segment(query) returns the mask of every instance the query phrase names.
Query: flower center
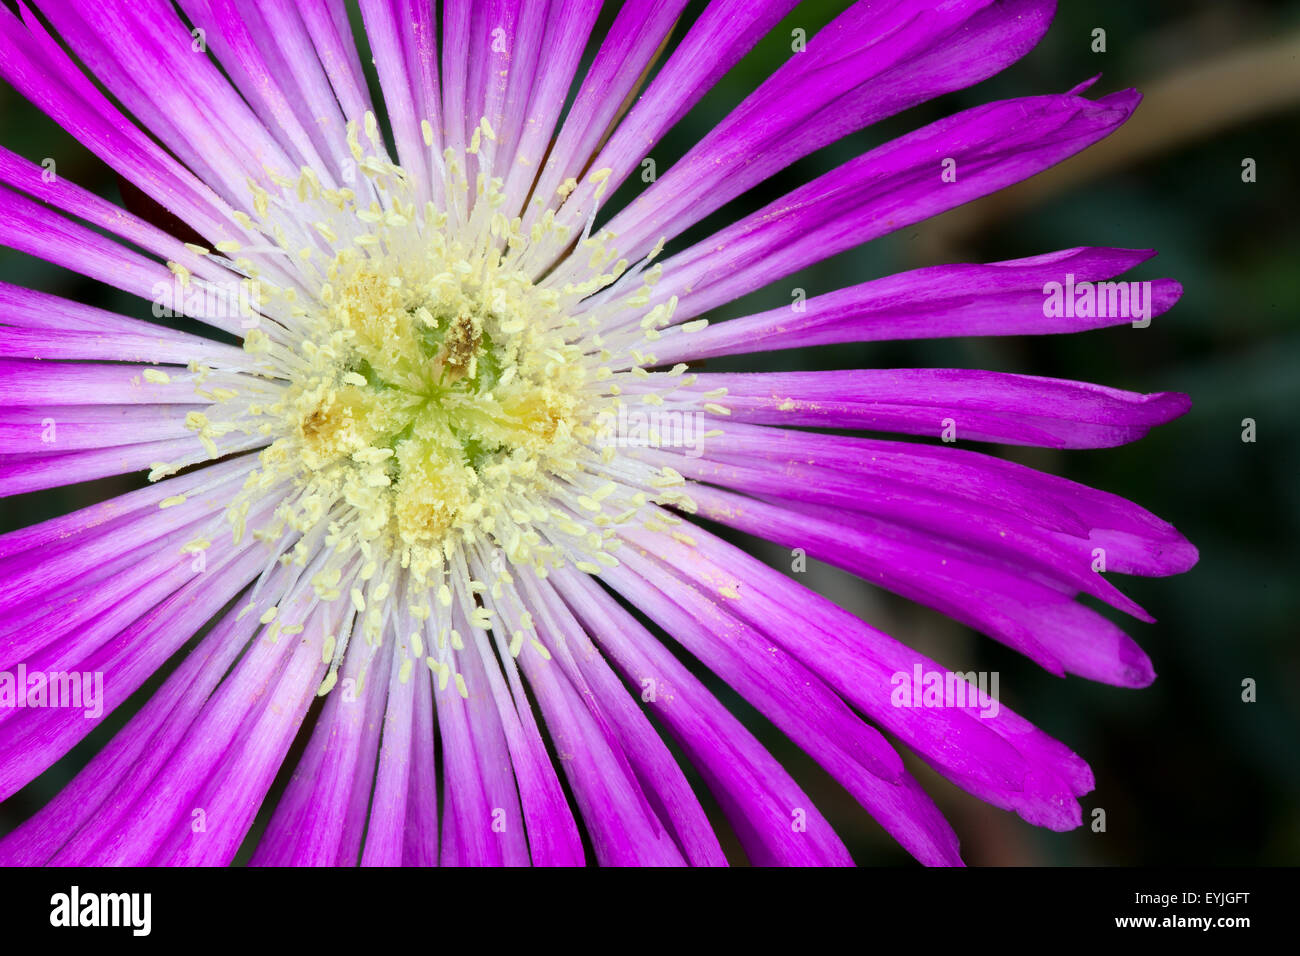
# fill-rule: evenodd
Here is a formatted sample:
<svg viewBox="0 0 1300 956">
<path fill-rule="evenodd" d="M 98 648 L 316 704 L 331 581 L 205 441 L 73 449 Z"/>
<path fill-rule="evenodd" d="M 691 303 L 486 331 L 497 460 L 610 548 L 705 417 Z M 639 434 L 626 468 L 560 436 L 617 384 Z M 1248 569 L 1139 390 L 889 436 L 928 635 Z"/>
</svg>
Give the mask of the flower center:
<svg viewBox="0 0 1300 956">
<path fill-rule="evenodd" d="M 672 468 L 615 459 L 617 437 L 605 434 L 626 402 L 660 406 L 690 380 L 682 364 L 665 373 L 647 372 L 655 358 L 637 350 L 669 323 L 676 301 L 672 298 L 639 316 L 662 269 L 651 264 L 663 241 L 629 272 L 603 233 L 575 235 L 549 211 L 529 228 L 497 211 L 506 201 L 500 181 L 481 167 L 471 188 L 462 170 L 479 142 L 478 134 L 464 156 L 444 150 L 438 177 L 445 191 L 441 202 L 419 197 L 406 172 L 378 154 L 365 155 L 351 126 L 348 143 L 363 179 L 353 187 L 328 188 L 308 169 L 297 182 L 271 175 L 278 192 L 251 183 L 254 214 L 233 214 L 260 242 L 230 264 L 257 285 L 263 321 L 244 336 L 249 363 L 236 372 L 197 368 L 196 387 L 214 403 L 186 418 L 209 457 L 265 435 L 257 466 L 224 512 L 237 544 L 248 531 L 282 549 L 280 563 L 308 567 L 317 596 L 332 601 L 347 593 L 371 633 L 381 625 L 375 604 L 395 586 L 405 588 L 412 614 L 428 614 L 428 595 L 449 606 L 449 583 L 473 564 L 489 589 L 510 578 L 506 567 L 530 566 L 540 575 L 567 561 L 589 574 L 616 564 L 617 530 L 651 501 L 691 506 Z M 553 270 L 539 270 L 532 252 L 558 253 L 576 249 Z M 174 473 L 188 460 L 158 463 L 150 477 Z M 243 246 L 234 240 L 217 243 L 217 253 L 235 256 Z M 597 201 L 608 169 L 591 174 Z M 366 136 L 377 144 L 375 120 L 367 115 Z"/>
<path fill-rule="evenodd" d="M 445 272 L 421 282 L 362 269 L 349 278 L 326 319 L 323 339 L 313 340 L 314 374 L 296 383 L 288 404 L 307 470 L 342 481 L 349 501 L 376 510 L 375 518 L 392 520 L 397 537 L 406 545 L 438 543 L 450 529 L 474 523 L 501 490 L 536 473 L 545 459 L 570 450 L 583 365 L 563 362 L 564 342 L 552 342 L 519 312 L 530 303 L 522 279 L 485 290 Z M 364 489 L 383 489 L 372 501 Z"/>
<path fill-rule="evenodd" d="M 523 274 L 504 269 L 496 255 L 477 257 L 436 234 L 385 255 L 344 250 L 331 263 L 321 298 L 324 306 L 311 315 L 297 350 L 302 363 L 282 404 L 286 423 L 278 453 L 299 464 L 304 491 L 287 516 L 294 526 L 315 524 L 323 501 L 343 501 L 353 509 L 359 540 L 384 543 L 420 566 L 432 567 L 449 543 L 501 532 L 502 513 L 533 499 L 551 476 L 571 463 L 592 412 L 582 394 L 587 365 L 562 333 L 567 323 L 554 297 L 532 285 Z"/>
</svg>

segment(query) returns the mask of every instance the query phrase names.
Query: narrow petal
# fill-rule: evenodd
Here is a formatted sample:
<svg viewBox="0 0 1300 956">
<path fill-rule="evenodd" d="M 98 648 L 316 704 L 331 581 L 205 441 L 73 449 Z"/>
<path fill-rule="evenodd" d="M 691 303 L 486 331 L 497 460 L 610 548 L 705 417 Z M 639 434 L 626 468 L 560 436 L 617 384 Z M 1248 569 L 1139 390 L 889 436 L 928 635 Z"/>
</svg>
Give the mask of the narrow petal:
<svg viewBox="0 0 1300 956">
<path fill-rule="evenodd" d="M 978 370 L 950 369 L 885 369 L 820 372 L 701 374 L 684 390 L 700 394 L 726 388 L 725 397 L 715 400 L 736 420 L 761 424 L 854 428 L 900 432 L 959 441 L 971 440 L 1065 448 L 1100 448 L 1124 444 L 1142 438 L 1152 427 L 1166 423 L 1186 413 L 1191 406 L 1187 396 L 1177 393 L 1141 394 L 1088 383 Z"/>
<path fill-rule="evenodd" d="M 599 197 L 614 189 L 638 166 L 647 149 L 680 121 L 714 84 L 796 5 L 797 0 L 713 0 L 688 30 L 661 69 L 590 164 L 591 171 L 612 170 L 606 179 L 586 177 L 561 208 L 556 221 L 571 228 L 582 225 L 593 212 Z M 552 259 L 529 261 L 542 269 L 554 263 Z"/>
<path fill-rule="evenodd" d="M 1061 830 L 1079 825 L 1081 811 L 1075 798 L 1091 790 L 1094 780 L 1085 762 L 1002 704 L 989 708 L 945 680 L 943 707 L 901 707 L 894 698 L 898 674 L 911 675 L 915 671 L 949 673 L 946 669 L 870 627 L 851 614 L 737 548 L 698 528 L 689 528 L 697 556 L 690 560 L 708 570 L 713 586 L 736 592 L 740 597 L 727 600 L 727 607 L 778 647 L 794 652 L 843 696 L 917 752 L 953 782 L 994 805 L 1013 810 L 1030 822 Z M 679 542 L 673 560 L 680 563 L 687 558 Z M 673 547 L 671 538 L 661 535 L 662 547 Z"/>
<path fill-rule="evenodd" d="M 611 670 L 576 619 L 549 585 L 522 575 L 521 584 L 529 597 L 541 634 L 571 681 L 584 688 L 616 730 L 619 744 L 635 770 L 638 781 L 662 823 L 672 831 L 684 856 L 693 865 L 726 865 L 726 860 L 708 820 L 680 767 L 615 673 Z"/>
<path fill-rule="evenodd" d="M 249 549 L 200 576 L 195 576 L 166 599 L 155 602 L 146 615 L 88 657 L 74 664 L 77 670 L 104 673 L 103 716 L 88 720 L 82 712 L 65 708 L 25 709 L 6 723 L 4 738 L 0 743 L 0 799 L 7 798 L 62 756 L 126 699 L 177 650 L 259 570 L 265 559 L 261 552 Z"/>
<path fill-rule="evenodd" d="M 701 773 L 726 814 L 751 861 L 757 865 L 852 865 L 851 857 L 822 814 L 776 759 L 644 628 L 588 576 L 567 567 L 555 570 L 550 577 L 572 610 L 633 686 L 655 687 L 651 709 L 672 732 Z"/>
<path fill-rule="evenodd" d="M 619 237 L 620 253 L 635 261 L 661 237 L 671 239 L 733 199 L 805 155 L 899 111 L 993 75 L 1028 52 L 1043 35 L 1051 19 L 1054 3 L 1033 1 L 1001 3 L 978 0 L 940 5 L 859 1 L 808 40 L 806 49 L 792 56 L 678 162 L 610 221 L 608 229 Z M 638 144 L 642 153 L 614 156 L 610 165 L 635 164 L 650 144 Z"/>
<path fill-rule="evenodd" d="M 810 506 L 782 507 L 700 486 L 693 497 L 705 515 L 786 545 L 804 548 L 809 555 L 832 563 L 894 592 L 934 608 L 997 639 L 1059 675 L 1067 671 L 1122 686 L 1145 686 L 1155 678 L 1149 659 L 1134 642 L 1108 619 L 1074 601 L 1074 595 L 1039 582 L 1026 570 L 1004 569 L 906 531 L 894 531 L 884 523 L 864 518 L 845 522 L 837 512 Z"/>
<path fill-rule="evenodd" d="M 997 102 L 958 113 L 863 154 L 663 262 L 664 277 L 649 300 L 652 306 L 677 298 L 676 321 L 686 320 L 811 264 L 1020 181 L 1054 165 L 1110 134 L 1132 114 L 1140 97 L 1135 91 L 1122 91 L 1094 101 L 1072 94 L 1023 98 Z M 952 160 L 956 181 L 943 182 L 944 160 Z M 546 281 L 559 283 L 568 277 L 562 269 Z"/>
<path fill-rule="evenodd" d="M 1031 258 L 981 265 L 956 265 L 921 268 L 813 297 L 795 307 L 781 306 L 763 313 L 714 324 L 694 334 L 681 334 L 680 328 L 667 329 L 655 348 L 656 361 L 667 364 L 719 356 L 850 342 L 969 336 L 1069 333 L 1145 320 L 1164 314 L 1181 296 L 1182 286 L 1169 279 L 1123 283 L 1123 308 L 1092 310 L 1102 314 L 1060 316 L 1048 315 L 1047 283 L 1098 282 L 1113 278 L 1155 255 L 1149 251 L 1078 248 Z M 1136 288 L 1141 296 L 1143 317 L 1130 307 L 1129 290 Z"/>
</svg>

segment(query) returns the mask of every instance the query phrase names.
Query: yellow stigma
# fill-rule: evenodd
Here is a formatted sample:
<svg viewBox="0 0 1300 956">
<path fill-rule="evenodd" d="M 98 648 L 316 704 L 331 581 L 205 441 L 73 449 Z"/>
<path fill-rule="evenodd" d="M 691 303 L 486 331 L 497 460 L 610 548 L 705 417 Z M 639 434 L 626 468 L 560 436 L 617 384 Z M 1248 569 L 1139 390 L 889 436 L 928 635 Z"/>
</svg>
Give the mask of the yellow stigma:
<svg viewBox="0 0 1300 956">
<path fill-rule="evenodd" d="M 494 532 L 501 512 L 513 495 L 530 498 L 545 474 L 567 467 L 577 449 L 576 433 L 586 411 L 581 393 L 586 368 L 560 331 L 564 321 L 553 300 L 522 276 L 497 269 L 491 255 L 478 258 L 432 234 L 420 248 L 385 258 L 339 252 L 329 269 L 330 307 L 311 317 L 311 334 L 299 346 L 305 366 L 282 404 L 289 427 L 267 456 L 301 464 L 306 495 L 291 518 L 312 519 L 312 501 L 343 499 L 357 511 L 361 540 L 380 540 L 411 555 L 443 549 L 450 537 Z"/>
<path fill-rule="evenodd" d="M 393 559 L 423 585 L 437 584 L 453 555 L 482 541 L 502 551 L 511 563 L 541 564 L 551 549 L 542 525 L 570 536 L 580 531 L 589 550 L 604 550 L 603 540 L 581 531 L 564 511 L 546 505 L 557 485 L 576 480 L 595 457 L 590 445 L 613 398 L 591 357 L 590 330 L 569 313 L 575 304 L 616 280 L 626 264 L 592 270 L 582 282 L 534 283 L 516 253 L 538 237 L 494 211 L 502 201 L 501 181 L 479 173 L 477 187 L 469 187 L 456 154 L 444 153 L 446 202 L 415 205 L 405 171 L 377 155 L 361 156 L 354 140 L 353 153 L 367 181 L 358 190 L 325 188 L 306 170 L 297 183 L 272 176 L 281 193 L 255 189 L 256 226 L 292 264 L 308 294 L 264 280 L 260 289 L 278 320 L 248 333 L 244 349 L 286 386 L 274 401 L 246 406 L 272 441 L 228 514 L 237 531 L 259 493 L 290 485 L 276 512 L 277 522 L 253 532 L 270 539 L 286 526 L 304 535 L 325 528 L 324 545 L 340 556 L 359 553 L 364 565 Z M 604 239 L 581 239 L 601 260 Z M 555 241 L 568 245 L 567 230 L 549 225 Z M 201 438 L 214 428 L 203 421 L 194 426 Z"/>
<path fill-rule="evenodd" d="M 511 569 L 529 565 L 539 576 L 566 562 L 590 574 L 617 565 L 618 527 L 637 519 L 652 501 L 694 510 L 673 469 L 616 456 L 618 413 L 629 402 L 659 409 L 672 397 L 678 418 L 693 400 L 684 366 L 653 374 L 654 356 L 639 350 L 671 322 L 676 298 L 647 307 L 662 267 L 647 267 L 659 247 L 629 272 L 606 231 L 574 233 L 548 210 L 529 226 L 500 212 L 508 201 L 483 156 L 431 154 L 444 195 L 437 201 L 384 156 L 368 119 L 366 133 L 376 151 L 365 153 L 357 126 L 349 127 L 348 145 L 363 180 L 336 188 L 306 168 L 296 181 L 268 172 L 268 187 L 251 182 L 252 212 L 235 215 L 253 242 L 215 244 L 218 254 L 241 251 L 251 256 L 226 263 L 255 287 L 260 317 L 244 329 L 245 362 L 224 370 L 192 365 L 196 392 L 209 403 L 185 418 L 203 449 L 154 467 L 152 479 L 241 448 L 261 448 L 241 490 L 227 500 L 224 517 L 236 545 L 249 533 L 277 551 L 279 565 L 310 568 L 308 583 L 322 602 L 342 602 L 369 643 L 381 639 L 389 595 L 399 594 L 411 615 L 459 615 L 470 628 L 496 629 L 477 595 L 510 589 Z M 434 650 L 443 684 L 450 676 L 441 639 Z M 337 668 L 347 642 L 341 639 L 329 660 Z M 610 172 L 598 169 L 589 180 L 599 188 Z M 531 644 L 511 638 L 514 653 Z M 463 639 L 451 628 L 451 649 Z"/>
<path fill-rule="evenodd" d="M 289 526 L 305 533 L 345 502 L 348 519 L 332 530 L 335 542 L 383 548 L 423 576 L 461 544 L 485 537 L 520 539 L 518 503 L 536 499 L 552 475 L 572 470 L 599 404 L 583 387 L 589 371 L 558 294 L 534 285 L 523 272 L 506 267 L 498 248 L 451 239 L 444 214 L 429 207 L 423 216 L 382 211 L 378 204 L 354 212 L 363 230 L 318 267 L 322 280 L 315 304 L 296 307 L 300 334 L 291 339 L 290 383 L 282 399 L 266 409 L 278 438 L 263 452 L 259 483 L 293 474 L 298 492 L 278 513 Z"/>
</svg>

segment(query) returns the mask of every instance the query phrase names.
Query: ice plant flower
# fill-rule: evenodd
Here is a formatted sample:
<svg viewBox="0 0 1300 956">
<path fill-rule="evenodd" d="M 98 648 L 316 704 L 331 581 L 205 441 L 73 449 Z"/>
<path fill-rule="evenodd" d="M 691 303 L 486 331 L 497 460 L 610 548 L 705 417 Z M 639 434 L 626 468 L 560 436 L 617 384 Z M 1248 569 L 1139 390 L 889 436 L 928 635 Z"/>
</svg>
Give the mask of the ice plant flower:
<svg viewBox="0 0 1300 956">
<path fill-rule="evenodd" d="M 0 284 L 0 493 L 11 495 L 148 470 L 141 489 L 0 537 L 0 787 L 4 799 L 33 780 L 166 667 L 166 678 L 68 787 L 0 843 L 0 863 L 228 864 L 283 779 L 251 859 L 262 864 L 723 864 L 727 857 L 683 765 L 691 763 L 754 864 L 848 864 L 851 856 L 806 793 L 683 661 L 694 657 L 815 759 L 909 852 L 926 864 L 960 864 L 957 837 L 899 757 L 904 747 L 972 795 L 1053 830 L 1076 827 L 1093 777 L 1081 758 L 1016 714 L 943 679 L 930 706 L 900 706 L 897 677 L 944 669 L 703 526 L 722 526 L 776 542 L 942 611 L 1062 674 L 1136 688 L 1154 679 L 1147 656 L 1081 594 L 1150 620 L 1100 572 L 1163 576 L 1189 568 L 1197 553 L 1170 525 L 1128 501 L 964 447 L 976 442 L 1086 449 L 1127 443 L 1187 410 L 1186 397 L 990 371 L 921 369 L 725 374 L 689 369 L 707 357 L 880 339 L 1071 332 L 1132 321 L 1108 283 L 1151 253 L 1082 247 L 987 265 L 933 265 L 710 326 L 709 311 L 807 265 L 1035 174 L 1109 134 L 1135 110 L 1137 93 L 1040 95 L 974 107 L 871 150 L 693 245 L 678 240 L 688 228 L 803 156 L 881 118 L 994 74 L 1030 50 L 1048 26 L 1053 5 L 1037 0 L 855 3 L 798 49 L 713 130 L 612 216 L 602 206 L 662 138 L 795 4 L 789 0 L 714 0 L 692 21 L 682 0 L 622 5 L 598 32 L 599 1 L 362 0 L 355 36 L 343 3 L 323 0 L 41 0 L 0 12 L 0 74 L 169 216 L 129 212 L 8 151 L 0 152 L 0 242 L 140 298 L 139 318 Z M 1147 315 L 1168 310 L 1181 288 L 1166 279 L 1145 286 Z M 1045 289 L 1068 281 L 1080 293 L 1069 310 L 1045 308 Z M 211 338 L 149 320 L 175 311 L 210 326 Z M 102 675 L 102 701 L 66 700 L 87 674 Z M 383 104 L 372 103 L 362 63 L 373 58 Z M 841 436 L 844 430 L 903 433 L 932 441 Z"/>
</svg>

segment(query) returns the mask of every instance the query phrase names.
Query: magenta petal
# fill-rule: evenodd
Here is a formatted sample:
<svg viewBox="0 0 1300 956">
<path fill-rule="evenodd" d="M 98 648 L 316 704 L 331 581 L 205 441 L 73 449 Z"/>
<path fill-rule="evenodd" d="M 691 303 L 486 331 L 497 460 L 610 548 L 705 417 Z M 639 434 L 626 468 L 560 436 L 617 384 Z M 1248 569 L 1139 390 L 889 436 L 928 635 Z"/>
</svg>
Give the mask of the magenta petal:
<svg viewBox="0 0 1300 956">
<path fill-rule="evenodd" d="M 700 393 L 726 388 L 726 397 L 717 400 L 736 420 L 760 424 L 871 429 L 922 435 L 953 441 L 971 440 L 1070 448 L 1110 447 L 1139 439 L 1150 429 L 1185 414 L 1191 406 L 1187 396 L 1176 393 L 1140 394 L 1087 383 L 977 370 L 947 369 L 892 369 L 882 370 L 722 374 L 701 373 L 690 388 Z"/>
<path fill-rule="evenodd" d="M 1133 113 L 1139 98 L 1135 91 L 1124 91 L 1093 101 L 1072 95 L 1032 97 L 992 103 L 960 113 L 895 140 L 852 160 L 664 262 L 664 281 L 656 287 L 652 305 L 678 297 L 677 321 L 688 319 L 815 262 L 1030 177 L 1109 135 Z M 944 159 L 952 160 L 958 172 L 954 183 L 941 181 Z"/>
<path fill-rule="evenodd" d="M 761 865 L 852 865 L 851 857 L 819 811 L 772 756 L 680 663 L 588 576 L 563 567 L 551 575 L 564 599 L 628 679 L 638 687 L 651 680 L 658 689 L 651 707 L 687 751 L 725 811 L 752 862 Z M 797 819 L 805 825 L 798 830 L 792 825 Z"/>
<path fill-rule="evenodd" d="M 1033 48 L 1049 24 L 1053 3 L 1034 0 L 998 4 L 982 0 L 935 5 L 906 2 L 858 2 L 809 39 L 806 52 L 792 56 L 727 117 L 608 225 L 625 255 L 636 260 L 662 236 L 671 238 L 805 154 L 910 106 L 970 84 L 998 72 Z M 618 168 L 620 157 L 610 161 Z"/>
<path fill-rule="evenodd" d="M 802 304 L 802 312 L 785 305 L 763 313 L 718 323 L 690 336 L 670 328 L 655 348 L 656 359 L 664 364 L 724 355 L 849 342 L 966 336 L 1070 333 L 1140 320 L 1128 309 L 1102 309 L 1103 315 L 1063 316 L 1047 315 L 1045 285 L 1052 283 L 1107 281 L 1149 258 L 1153 253 L 1112 249 L 1074 249 L 1026 259 L 981 265 L 934 266 L 903 273 L 812 297 Z M 1146 319 L 1163 314 L 1176 303 L 1183 289 L 1176 281 L 1155 279 L 1140 295 Z"/>
</svg>

